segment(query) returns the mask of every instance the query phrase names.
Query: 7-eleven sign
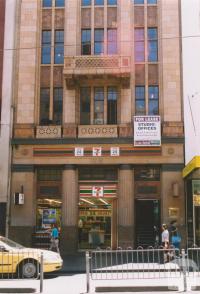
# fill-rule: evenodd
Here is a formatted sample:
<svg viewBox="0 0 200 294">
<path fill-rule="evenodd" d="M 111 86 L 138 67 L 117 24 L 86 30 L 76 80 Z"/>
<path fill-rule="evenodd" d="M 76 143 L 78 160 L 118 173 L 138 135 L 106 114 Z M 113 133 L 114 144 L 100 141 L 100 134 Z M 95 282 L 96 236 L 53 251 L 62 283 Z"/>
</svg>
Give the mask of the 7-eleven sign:
<svg viewBox="0 0 200 294">
<path fill-rule="evenodd" d="M 92 196 L 95 197 L 103 197 L 104 193 L 103 186 L 93 186 L 92 189 Z"/>
</svg>

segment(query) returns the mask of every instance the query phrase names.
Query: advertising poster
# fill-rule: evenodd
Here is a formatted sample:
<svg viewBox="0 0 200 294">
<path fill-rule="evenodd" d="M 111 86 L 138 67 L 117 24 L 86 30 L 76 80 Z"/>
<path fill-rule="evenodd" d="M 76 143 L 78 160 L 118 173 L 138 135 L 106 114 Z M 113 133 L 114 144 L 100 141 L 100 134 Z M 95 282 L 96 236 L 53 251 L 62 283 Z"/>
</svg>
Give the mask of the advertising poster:
<svg viewBox="0 0 200 294">
<path fill-rule="evenodd" d="M 160 116 L 134 116 L 134 146 L 160 146 L 161 144 L 161 129 L 160 124 L 161 124 L 160 120 Z"/>
<path fill-rule="evenodd" d="M 42 220 L 43 225 L 49 225 L 55 223 L 56 223 L 56 209 L 43 209 L 43 213 Z"/>
</svg>

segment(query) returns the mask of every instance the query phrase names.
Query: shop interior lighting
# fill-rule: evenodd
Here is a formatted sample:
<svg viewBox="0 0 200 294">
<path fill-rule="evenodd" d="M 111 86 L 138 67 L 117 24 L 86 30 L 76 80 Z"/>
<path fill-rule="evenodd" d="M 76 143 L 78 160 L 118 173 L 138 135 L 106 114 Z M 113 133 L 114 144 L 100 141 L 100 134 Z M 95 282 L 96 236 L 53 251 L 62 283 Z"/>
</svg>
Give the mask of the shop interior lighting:
<svg viewBox="0 0 200 294">
<path fill-rule="evenodd" d="M 86 199 L 81 198 L 80 200 L 92 205 L 96 205 L 94 203 Z"/>
<path fill-rule="evenodd" d="M 47 199 L 43 199 L 46 201 L 52 203 L 52 202 L 61 204 L 62 202 L 57 200 Z"/>
<path fill-rule="evenodd" d="M 103 199 L 99 198 L 99 200 L 103 203 L 107 205 L 108 205 L 110 204 Z"/>
</svg>

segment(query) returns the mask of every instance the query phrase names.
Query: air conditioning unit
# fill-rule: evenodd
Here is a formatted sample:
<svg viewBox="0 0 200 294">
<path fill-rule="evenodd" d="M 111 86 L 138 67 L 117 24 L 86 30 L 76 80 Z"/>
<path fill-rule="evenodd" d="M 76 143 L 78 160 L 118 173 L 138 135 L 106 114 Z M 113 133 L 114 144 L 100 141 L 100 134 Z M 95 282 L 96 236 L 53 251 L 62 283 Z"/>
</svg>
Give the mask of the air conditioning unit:
<svg viewBox="0 0 200 294">
<path fill-rule="evenodd" d="M 14 204 L 17 205 L 23 205 L 24 203 L 24 194 L 22 193 L 17 192 L 15 193 L 14 194 Z"/>
</svg>

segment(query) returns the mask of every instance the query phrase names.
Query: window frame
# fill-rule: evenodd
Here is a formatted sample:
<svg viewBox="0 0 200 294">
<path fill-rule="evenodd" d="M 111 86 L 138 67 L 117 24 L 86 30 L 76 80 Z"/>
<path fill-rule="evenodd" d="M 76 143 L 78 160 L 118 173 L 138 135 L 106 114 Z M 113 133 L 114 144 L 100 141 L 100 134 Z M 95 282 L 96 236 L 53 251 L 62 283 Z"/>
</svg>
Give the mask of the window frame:
<svg viewBox="0 0 200 294">
<path fill-rule="evenodd" d="M 146 113 L 146 104 L 145 85 L 136 85 L 135 88 L 135 115 L 145 115 Z M 137 102 L 141 102 L 140 101 L 144 102 L 144 109 L 143 107 L 144 111 L 142 113 L 139 111 L 137 111 L 138 107 L 137 106 Z M 143 92 L 144 94 L 142 99 L 140 95 L 140 97 L 138 96 L 137 98 L 137 90 L 140 90 L 138 89 L 143 89 Z"/>
<path fill-rule="evenodd" d="M 54 33 L 54 64 L 64 64 L 64 31 L 63 29 L 61 30 L 55 30 Z M 62 36 L 61 40 L 57 39 L 57 33 Z M 60 56 L 57 55 L 61 54 L 60 55 Z"/>
<path fill-rule="evenodd" d="M 158 60 L 158 28 L 156 27 L 148 27 L 147 30 L 147 40 L 148 56 L 148 62 L 157 62 Z M 149 33 L 150 31 L 154 31 L 153 30 L 156 32 L 155 36 L 153 36 L 151 37 Z M 153 56 L 150 55 L 153 54 Z"/>
<path fill-rule="evenodd" d="M 134 58 L 136 63 L 145 62 L 145 28 L 143 27 L 135 27 L 134 30 Z M 139 34 L 139 32 L 142 32 L 142 34 Z M 138 32 L 138 37 L 137 35 Z"/>
<path fill-rule="evenodd" d="M 91 33 L 92 33 L 91 29 L 82 29 L 81 32 L 81 55 L 91 55 L 91 48 L 92 50 L 91 45 L 92 45 L 91 40 Z M 89 38 L 90 39 L 86 38 L 86 41 L 84 40 L 83 42 L 83 36 L 84 38 L 83 34 L 85 31 L 86 35 L 86 37 L 90 36 L 89 37 Z M 87 54 L 84 53 L 84 47 L 85 47 L 88 46 L 88 49 L 86 51 Z M 88 33 L 89 33 L 88 35 L 87 33 Z"/>
<path fill-rule="evenodd" d="M 159 86 L 157 85 L 148 85 L 148 115 L 159 115 Z M 156 113 L 151 113 L 150 104 L 152 102 L 153 102 L 152 104 L 156 102 L 157 105 L 156 106 L 157 109 Z M 150 89 L 153 89 L 154 87 L 155 91 L 153 95 L 155 95 L 155 97 L 154 98 L 150 98 L 151 92 L 150 94 Z"/>
<path fill-rule="evenodd" d="M 51 64 L 51 47 L 52 47 L 51 45 L 52 31 L 50 30 L 42 30 L 41 39 L 41 64 Z M 47 32 L 50 35 L 46 41 L 45 39 L 47 36 L 46 37 L 44 36 Z"/>
<path fill-rule="evenodd" d="M 113 125 L 118 124 L 118 120 L 119 116 L 118 111 L 120 110 L 119 105 L 119 90 L 118 85 L 112 84 L 110 85 L 105 85 L 107 86 L 99 85 L 93 85 L 81 86 L 79 90 L 79 124 L 81 125 L 102 125 L 106 124 L 109 125 Z M 86 124 L 84 123 L 84 119 L 80 118 L 83 113 L 81 106 L 81 97 L 82 97 L 81 93 L 82 89 L 84 90 L 85 88 L 89 90 L 90 90 L 90 101 L 90 111 L 89 115 L 90 117 L 90 121 L 88 120 Z M 115 105 L 116 105 L 115 121 L 109 121 L 108 116 L 108 100 L 109 102 L 108 95 L 108 88 L 112 88 L 116 89 L 116 96 L 117 96 Z M 97 107 L 97 104 L 101 104 L 101 107 L 103 107 L 103 112 L 98 112 L 103 114 L 102 122 L 101 123 L 99 123 L 94 120 L 99 118 L 95 118 L 95 101 Z M 102 97 L 95 97 L 95 89 L 103 89 L 103 93 Z"/>
<path fill-rule="evenodd" d="M 103 55 L 104 53 L 104 42 L 105 44 L 104 36 L 104 28 L 95 28 L 94 31 L 94 55 Z M 102 33 L 98 35 L 97 33 Z M 101 50 L 98 49 L 100 48 Z"/>
</svg>

